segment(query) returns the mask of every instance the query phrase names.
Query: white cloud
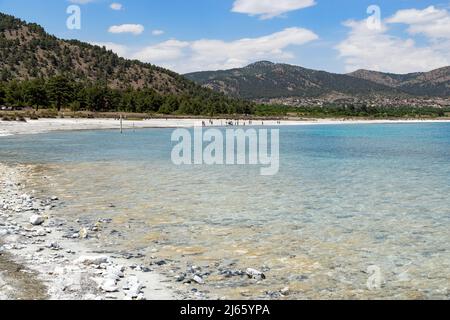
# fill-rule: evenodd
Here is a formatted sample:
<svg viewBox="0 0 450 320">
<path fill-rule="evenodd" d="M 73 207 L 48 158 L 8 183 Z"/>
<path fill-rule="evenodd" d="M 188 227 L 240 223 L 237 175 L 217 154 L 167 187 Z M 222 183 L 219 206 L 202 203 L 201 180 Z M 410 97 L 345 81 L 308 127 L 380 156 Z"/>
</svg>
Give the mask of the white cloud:
<svg viewBox="0 0 450 320">
<path fill-rule="evenodd" d="M 255 61 L 264 59 L 287 60 L 293 57 L 291 53 L 285 50 L 291 46 L 304 44 L 314 40 L 319 39 L 317 35 L 308 30 L 300 28 L 289 28 L 280 32 L 257 38 L 246 38 L 229 42 L 218 40 L 203 39 L 190 42 L 184 42 L 173 40 L 156 45 L 148 47 L 134 54 L 133 58 L 158 64 L 182 73 L 195 71 L 225 69 L 241 67 Z"/>
<path fill-rule="evenodd" d="M 111 9 L 114 10 L 119 11 L 123 9 L 123 5 L 119 3 L 112 3 L 110 6 Z"/>
<path fill-rule="evenodd" d="M 242 13 L 247 14 L 253 16 L 259 16 L 263 19 L 270 19 L 284 14 L 288 12 L 310 7 L 316 5 L 314 0 L 248 0 L 235 0 L 233 6 L 232 11 L 238 13 Z"/>
<path fill-rule="evenodd" d="M 111 42 L 89 42 L 93 45 L 96 45 L 101 47 L 105 47 L 108 50 L 110 50 L 122 57 L 126 57 L 128 52 L 128 48 L 126 46 Z"/>
<path fill-rule="evenodd" d="M 348 72 L 360 69 L 367 69 L 387 72 L 400 73 L 427 71 L 449 65 L 450 61 L 450 54 L 448 50 L 450 43 L 448 35 L 450 28 L 445 30 L 441 28 L 448 17 L 448 12 L 444 10 L 436 10 L 433 6 L 423 10 L 414 9 L 398 11 L 395 15 L 382 22 L 380 29 L 368 28 L 367 20 L 357 21 L 348 21 L 344 24 L 350 29 L 348 37 L 336 47 L 344 61 Z M 411 36 L 420 33 L 428 38 L 425 44 L 419 45 L 414 39 L 407 35 L 405 37 L 395 36 L 389 33 L 389 26 L 393 23 L 403 23 L 409 25 L 408 32 Z"/>
<path fill-rule="evenodd" d="M 108 31 L 111 33 L 116 33 L 114 34 L 123 33 L 131 33 L 135 35 L 138 35 L 144 32 L 144 28 L 142 25 L 138 24 L 122 24 L 124 25 L 111 26 Z"/>
<path fill-rule="evenodd" d="M 440 10 L 435 8 L 433 5 L 423 10 L 411 9 L 398 11 L 395 15 L 387 20 L 388 23 L 400 23 L 409 25 L 408 33 L 412 34 L 423 34 L 431 38 L 441 38 L 450 39 L 450 13 L 444 9 Z"/>
<path fill-rule="evenodd" d="M 165 32 L 162 30 L 153 30 L 152 33 L 152 35 L 157 36 L 163 35 Z"/>
<path fill-rule="evenodd" d="M 289 47 L 302 45 L 318 39 L 318 36 L 310 30 L 299 28 L 289 28 L 282 31 L 258 38 L 246 38 L 228 42 L 220 40 L 204 39 L 193 41 L 182 41 L 175 39 L 166 41 L 153 45 L 138 49 L 128 49 L 124 46 L 119 45 L 107 44 L 106 47 L 125 57 L 155 64 L 171 69 L 180 73 L 184 73 L 196 71 L 225 69 L 241 67 L 259 60 L 266 60 L 287 61 L 295 56 L 287 50 Z"/>
<path fill-rule="evenodd" d="M 131 54 L 130 58 L 140 60 L 146 62 L 152 62 L 152 63 L 177 60 L 183 57 L 184 55 L 183 49 L 189 47 L 189 42 L 185 42 L 173 39 L 160 43 L 156 45 L 146 47 Z"/>
</svg>

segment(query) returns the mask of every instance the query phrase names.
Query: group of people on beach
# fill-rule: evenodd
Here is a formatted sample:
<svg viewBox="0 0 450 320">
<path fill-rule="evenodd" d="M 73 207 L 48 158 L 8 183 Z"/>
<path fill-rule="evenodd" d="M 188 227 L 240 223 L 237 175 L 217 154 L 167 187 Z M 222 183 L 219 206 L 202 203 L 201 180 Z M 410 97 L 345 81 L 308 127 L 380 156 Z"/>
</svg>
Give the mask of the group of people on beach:
<svg viewBox="0 0 450 320">
<path fill-rule="evenodd" d="M 253 120 L 247 120 L 249 121 L 243 120 L 238 120 L 230 119 L 232 120 L 226 119 L 225 120 L 225 126 L 252 126 L 253 124 Z M 209 121 L 208 119 L 208 125 L 210 126 L 214 126 L 214 122 L 211 118 Z M 208 126 L 207 125 L 206 121 L 202 121 L 202 126 L 204 127 Z M 224 126 L 224 122 L 222 119 L 220 122 L 220 126 Z M 263 126 L 265 125 L 264 121 L 262 121 L 261 124 Z M 281 121 L 277 121 L 277 124 L 280 125 L 281 123 Z"/>
</svg>

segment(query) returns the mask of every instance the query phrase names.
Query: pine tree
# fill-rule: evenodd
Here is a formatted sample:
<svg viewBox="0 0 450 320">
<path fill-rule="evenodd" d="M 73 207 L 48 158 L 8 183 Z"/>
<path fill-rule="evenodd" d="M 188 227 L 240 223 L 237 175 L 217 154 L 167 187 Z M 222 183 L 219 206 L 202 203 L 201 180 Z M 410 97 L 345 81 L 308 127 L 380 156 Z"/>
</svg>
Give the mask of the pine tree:
<svg viewBox="0 0 450 320">
<path fill-rule="evenodd" d="M 72 86 L 67 77 L 60 75 L 50 79 L 47 86 L 48 90 L 48 95 L 50 99 L 55 105 L 58 111 L 59 112 L 63 106 L 71 102 L 72 96 Z"/>
<path fill-rule="evenodd" d="M 24 103 L 22 86 L 19 82 L 15 81 L 11 81 L 7 87 L 5 100 L 7 105 L 13 107 L 20 107 L 24 106 Z"/>
<path fill-rule="evenodd" d="M 0 82 L 0 105 L 3 105 L 5 102 L 6 92 L 6 88 L 4 83 Z"/>
<path fill-rule="evenodd" d="M 24 98 L 27 103 L 34 107 L 38 112 L 39 106 L 48 106 L 48 98 L 44 83 L 40 80 L 32 80 L 32 81 L 24 83 Z"/>
</svg>

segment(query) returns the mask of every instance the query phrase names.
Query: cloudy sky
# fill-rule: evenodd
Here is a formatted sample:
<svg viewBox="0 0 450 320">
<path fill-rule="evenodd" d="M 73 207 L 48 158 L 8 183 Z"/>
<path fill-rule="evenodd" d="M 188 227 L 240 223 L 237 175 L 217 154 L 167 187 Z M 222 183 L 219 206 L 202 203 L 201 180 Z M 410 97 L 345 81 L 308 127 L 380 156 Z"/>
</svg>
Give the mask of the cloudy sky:
<svg viewBox="0 0 450 320">
<path fill-rule="evenodd" d="M 36 22 L 58 37 L 69 39 L 73 38 L 104 46 L 127 58 L 137 59 L 166 67 L 181 73 L 203 70 L 213 70 L 240 67 L 259 60 L 290 63 L 306 67 L 341 73 L 353 71 L 360 68 L 399 73 L 427 71 L 444 66 L 450 65 L 450 1 L 408 0 L 179 0 L 45 0 L 0 0 L 0 11 L 14 15 L 30 22 Z M 67 29 L 67 8 L 72 5 L 79 6 L 81 14 L 81 29 Z"/>
</svg>

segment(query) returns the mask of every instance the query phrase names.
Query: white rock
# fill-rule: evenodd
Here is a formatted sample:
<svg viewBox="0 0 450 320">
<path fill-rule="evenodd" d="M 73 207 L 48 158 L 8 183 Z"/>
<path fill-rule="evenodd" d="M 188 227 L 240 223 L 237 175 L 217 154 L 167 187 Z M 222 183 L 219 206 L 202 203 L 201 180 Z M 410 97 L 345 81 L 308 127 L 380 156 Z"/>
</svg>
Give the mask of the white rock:
<svg viewBox="0 0 450 320">
<path fill-rule="evenodd" d="M 261 279 L 265 279 L 267 277 L 262 272 L 255 269 L 249 268 L 246 271 L 246 273 L 249 278 L 261 280 Z"/>
<path fill-rule="evenodd" d="M 129 276 L 131 277 L 127 278 L 125 284 L 123 285 L 123 289 L 126 290 L 128 290 L 133 286 L 139 283 L 139 279 L 135 276 Z"/>
<path fill-rule="evenodd" d="M 32 216 L 31 216 L 30 220 L 29 220 L 31 224 L 37 226 L 37 225 L 41 225 L 45 220 L 42 216 L 38 215 L 34 215 Z"/>
<path fill-rule="evenodd" d="M 138 298 L 142 292 L 143 286 L 139 281 L 137 277 L 133 276 L 127 279 L 126 283 L 123 287 L 124 290 L 126 290 L 125 293 L 128 297 L 133 298 Z"/>
<path fill-rule="evenodd" d="M 118 281 L 119 279 L 124 277 L 124 273 L 123 272 L 124 268 L 121 266 L 106 266 L 106 269 L 104 273 L 102 274 L 107 278 L 112 279 Z"/>
<path fill-rule="evenodd" d="M 197 283 L 200 284 L 204 284 L 205 282 L 200 276 L 196 275 L 192 277 L 192 280 Z"/>
<path fill-rule="evenodd" d="M 283 288 L 281 291 L 280 289 L 280 293 L 284 296 L 288 296 L 290 293 L 290 288 L 288 287 Z"/>
<path fill-rule="evenodd" d="M 118 288 L 116 284 L 116 281 L 112 279 L 105 279 L 100 286 L 100 289 L 104 291 L 105 292 L 117 292 L 118 290 Z"/>
<path fill-rule="evenodd" d="M 109 261 L 109 257 L 105 256 L 82 256 L 80 257 L 74 261 L 75 264 L 92 265 L 99 265 L 103 263 L 108 263 Z"/>
<path fill-rule="evenodd" d="M 98 286 L 98 288 L 105 292 L 109 292 L 109 293 L 118 291 L 117 282 L 112 279 L 95 278 L 91 278 Z"/>
<path fill-rule="evenodd" d="M 43 228 L 36 228 L 35 230 L 34 228 L 35 236 L 40 237 L 46 236 L 47 234 L 46 230 Z M 32 228 L 31 230 L 33 230 Z"/>
</svg>

